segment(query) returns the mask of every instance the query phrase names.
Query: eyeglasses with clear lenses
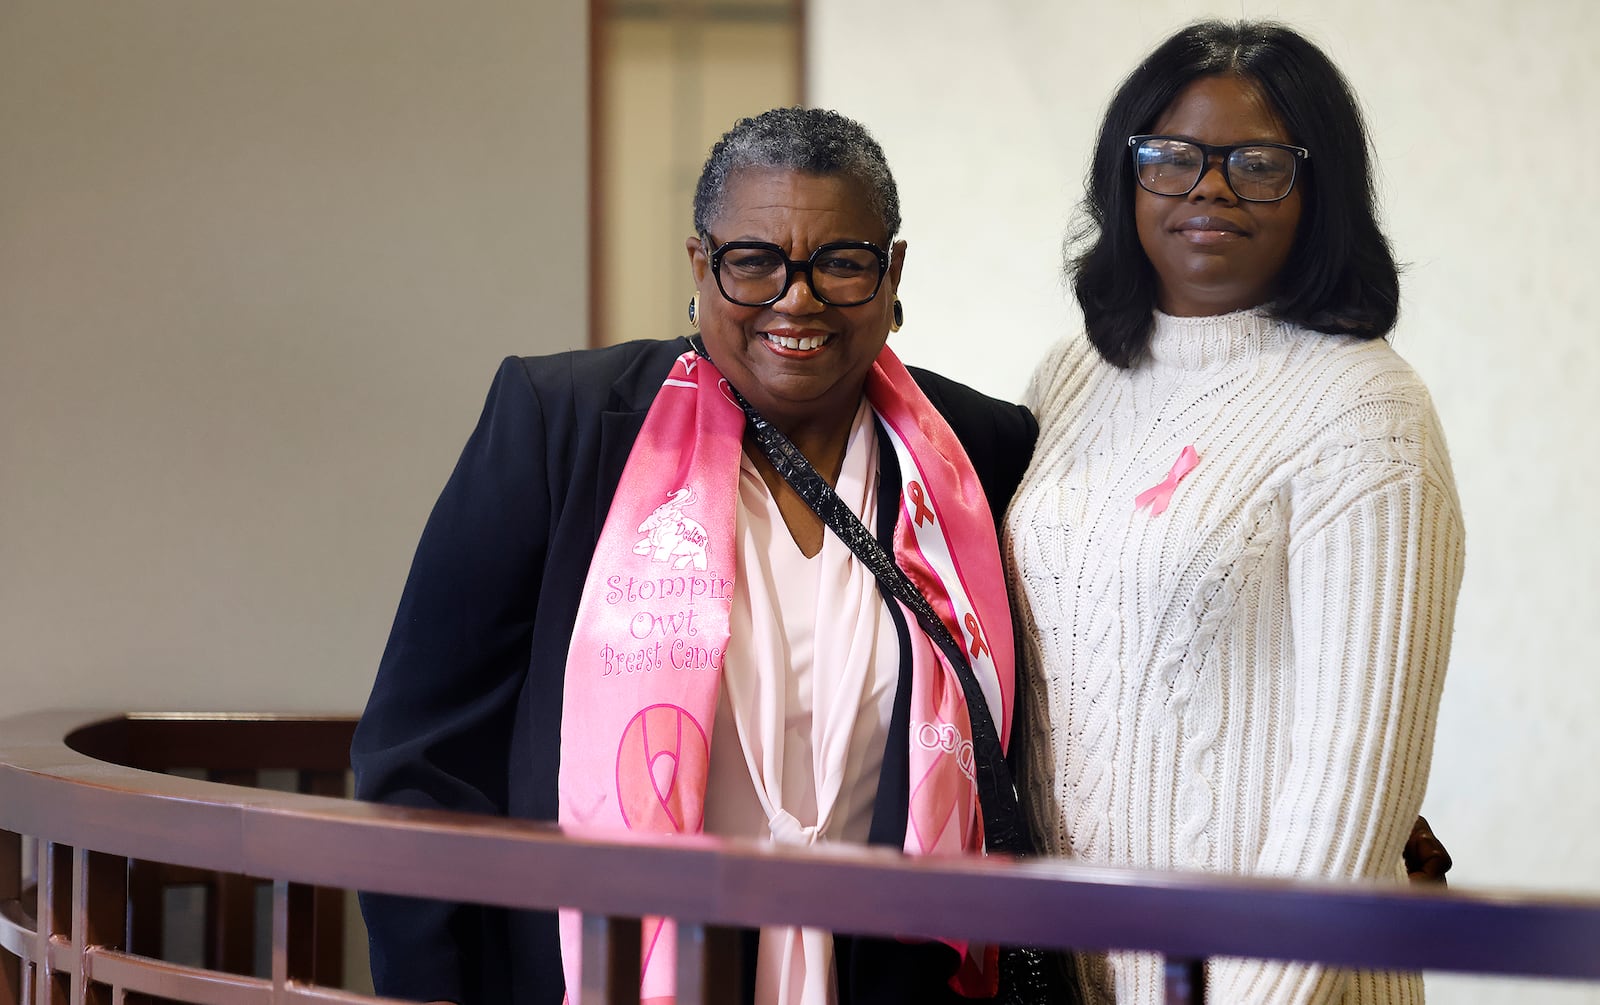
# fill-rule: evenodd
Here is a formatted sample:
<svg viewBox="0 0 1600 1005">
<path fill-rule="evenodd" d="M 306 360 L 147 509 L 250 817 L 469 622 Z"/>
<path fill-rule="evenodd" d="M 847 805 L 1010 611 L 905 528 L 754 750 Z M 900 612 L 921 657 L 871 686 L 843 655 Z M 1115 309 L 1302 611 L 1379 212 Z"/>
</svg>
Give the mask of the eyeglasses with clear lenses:
<svg viewBox="0 0 1600 1005">
<path fill-rule="evenodd" d="M 844 241 L 822 244 L 805 260 L 789 260 L 786 251 L 774 243 L 751 241 L 733 241 L 720 245 L 707 233 L 701 239 L 716 248 L 708 256 L 718 287 L 725 299 L 740 306 L 757 307 L 771 305 L 784 297 L 798 273 L 804 275 L 812 295 L 823 304 L 839 307 L 858 306 L 874 299 L 888 270 L 890 255 L 870 242 Z"/>
<path fill-rule="evenodd" d="M 1293 145 L 1264 142 L 1219 146 L 1209 145 L 1178 137 L 1161 135 L 1137 135 L 1129 137 L 1137 182 L 1142 188 L 1154 194 L 1168 196 L 1185 196 L 1199 184 L 1213 158 L 1220 158 L 1225 181 L 1239 199 L 1254 202 L 1274 202 L 1284 199 L 1293 188 L 1300 162 L 1309 158 L 1309 149 Z"/>
</svg>

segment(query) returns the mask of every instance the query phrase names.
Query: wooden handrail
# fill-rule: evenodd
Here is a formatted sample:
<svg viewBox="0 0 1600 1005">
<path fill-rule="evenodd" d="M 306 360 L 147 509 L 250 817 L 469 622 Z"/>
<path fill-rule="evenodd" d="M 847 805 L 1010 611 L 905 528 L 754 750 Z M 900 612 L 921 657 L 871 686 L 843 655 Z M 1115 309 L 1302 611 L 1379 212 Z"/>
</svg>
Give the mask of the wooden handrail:
<svg viewBox="0 0 1600 1005">
<path fill-rule="evenodd" d="M 0 719 L 0 830 L 38 839 L 41 864 L 58 852 L 92 872 L 94 862 L 158 861 L 271 880 L 284 919 L 297 890 L 315 885 L 523 908 L 575 907 L 594 917 L 674 916 L 694 926 L 799 924 L 866 935 L 939 937 L 1059 947 L 1140 949 L 1185 962 L 1219 955 L 1322 962 L 1330 965 L 1600 980 L 1600 899 L 1315 883 L 1094 868 L 1059 861 L 935 860 L 908 858 L 886 850 L 833 846 L 803 849 L 704 837 L 655 838 L 561 830 L 545 824 L 380 806 L 350 800 L 209 783 L 112 763 L 88 752 L 132 763 L 166 765 L 182 739 L 150 740 L 166 724 L 176 732 L 228 728 L 300 736 L 308 757 L 324 757 L 335 738 L 348 736 L 349 718 L 294 716 L 141 716 L 67 711 Z M 279 960 L 277 984 L 254 985 L 262 1000 L 285 1000 L 308 993 L 289 962 Z M 19 936 L 15 912 L 0 915 L 0 945 L 16 954 Z M 42 916 L 68 909 L 60 891 L 53 908 L 41 881 Z M 21 896 L 0 868 L 0 902 Z M 91 943 L 58 937 L 84 955 Z M 116 949 L 95 949 L 111 968 Z"/>
</svg>

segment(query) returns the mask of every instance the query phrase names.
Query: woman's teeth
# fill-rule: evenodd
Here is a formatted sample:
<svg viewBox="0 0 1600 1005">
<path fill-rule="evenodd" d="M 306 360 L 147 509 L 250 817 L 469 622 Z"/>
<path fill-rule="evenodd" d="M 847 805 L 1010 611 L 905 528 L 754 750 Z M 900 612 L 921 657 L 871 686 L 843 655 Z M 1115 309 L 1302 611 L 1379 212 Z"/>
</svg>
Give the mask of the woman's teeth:
<svg viewBox="0 0 1600 1005">
<path fill-rule="evenodd" d="M 799 338 L 768 333 L 763 333 L 764 338 L 782 347 L 793 350 L 808 350 L 818 348 L 828 340 L 828 335 L 820 335 L 800 337 Z"/>
</svg>

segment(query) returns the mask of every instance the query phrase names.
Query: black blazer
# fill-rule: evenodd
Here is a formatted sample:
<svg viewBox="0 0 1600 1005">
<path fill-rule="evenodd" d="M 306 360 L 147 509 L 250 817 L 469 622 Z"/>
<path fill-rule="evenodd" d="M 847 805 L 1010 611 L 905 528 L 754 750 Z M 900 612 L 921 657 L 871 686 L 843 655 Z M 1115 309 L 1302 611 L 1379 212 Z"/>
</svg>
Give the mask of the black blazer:
<svg viewBox="0 0 1600 1005">
<path fill-rule="evenodd" d="M 549 821 L 557 818 L 557 776 L 564 667 L 585 575 L 629 451 L 674 359 L 689 348 L 686 340 L 675 339 L 503 361 L 478 424 L 426 524 L 372 692 L 351 746 L 357 798 L 411 807 L 439 808 Z M 420 1000 L 559 1005 L 564 990 L 554 915 L 363 894 L 374 982 L 381 995 Z M 1030 456 L 1038 428 L 1029 412 L 924 371 L 913 377 L 964 443 L 998 522 Z M 843 938 L 835 940 L 841 1004 L 960 1001 L 945 985 L 957 959 L 943 944 Z M 884 759 L 870 841 L 897 847 L 903 844 L 908 789 L 907 740 L 909 659 L 907 655 Z M 881 492 L 878 533 L 887 546 L 899 503 L 898 492 Z M 882 449 L 882 485 L 899 485 L 893 449 Z M 907 627 L 901 622 L 901 652 L 909 654 Z"/>
</svg>

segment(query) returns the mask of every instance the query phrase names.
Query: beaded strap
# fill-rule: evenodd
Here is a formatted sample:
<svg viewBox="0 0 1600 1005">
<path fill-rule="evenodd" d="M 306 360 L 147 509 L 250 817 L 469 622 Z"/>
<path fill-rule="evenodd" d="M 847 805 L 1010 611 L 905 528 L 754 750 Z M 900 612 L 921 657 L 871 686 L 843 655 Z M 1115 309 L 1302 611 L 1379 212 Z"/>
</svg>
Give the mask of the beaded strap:
<svg viewBox="0 0 1600 1005">
<path fill-rule="evenodd" d="M 889 594 L 913 612 L 922 628 L 955 669 L 967 703 L 975 755 L 975 774 L 983 817 L 986 850 L 991 853 L 1030 854 L 1033 850 L 1029 834 L 1020 824 L 1018 797 L 987 703 L 963 650 L 928 601 L 873 535 L 813 467 L 798 447 L 729 384 L 733 398 L 745 413 L 756 442 L 777 472 L 871 572 Z M 709 359 L 698 337 L 690 339 L 697 353 Z"/>
</svg>

